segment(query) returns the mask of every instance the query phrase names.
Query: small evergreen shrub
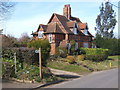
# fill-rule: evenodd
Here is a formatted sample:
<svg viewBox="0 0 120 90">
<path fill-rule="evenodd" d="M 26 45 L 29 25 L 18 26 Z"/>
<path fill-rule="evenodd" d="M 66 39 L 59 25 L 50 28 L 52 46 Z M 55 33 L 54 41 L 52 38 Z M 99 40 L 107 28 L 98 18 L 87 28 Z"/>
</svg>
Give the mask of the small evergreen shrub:
<svg viewBox="0 0 120 90">
<path fill-rule="evenodd" d="M 71 64 L 72 64 L 76 61 L 75 60 L 74 56 L 67 56 L 66 59 L 67 62 Z"/>
</svg>

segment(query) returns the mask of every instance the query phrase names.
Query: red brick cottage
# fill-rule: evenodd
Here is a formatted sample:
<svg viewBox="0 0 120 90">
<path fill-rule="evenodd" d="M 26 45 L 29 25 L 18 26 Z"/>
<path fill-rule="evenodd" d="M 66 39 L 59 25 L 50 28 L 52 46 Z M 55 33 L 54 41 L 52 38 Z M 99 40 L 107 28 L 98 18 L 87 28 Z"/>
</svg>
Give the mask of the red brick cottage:
<svg viewBox="0 0 120 90">
<path fill-rule="evenodd" d="M 62 46 L 60 47 L 66 47 L 67 43 L 71 40 L 75 40 L 76 42 L 77 44 L 78 42 L 78 47 L 87 47 L 91 48 L 92 46 L 92 37 L 93 37 L 88 30 L 88 26 L 87 23 L 82 23 L 79 18 L 71 16 L 71 8 L 69 4 L 68 5 L 64 5 L 63 11 L 63 15 L 61 15 L 54 13 L 53 14 L 50 19 L 47 25 L 40 24 L 37 30 L 37 31 L 32 33 L 33 36 L 33 40 L 42 39 L 40 38 L 44 39 L 48 39 L 51 45 L 51 53 L 52 55 L 55 54 L 56 50 L 56 47 Z"/>
</svg>

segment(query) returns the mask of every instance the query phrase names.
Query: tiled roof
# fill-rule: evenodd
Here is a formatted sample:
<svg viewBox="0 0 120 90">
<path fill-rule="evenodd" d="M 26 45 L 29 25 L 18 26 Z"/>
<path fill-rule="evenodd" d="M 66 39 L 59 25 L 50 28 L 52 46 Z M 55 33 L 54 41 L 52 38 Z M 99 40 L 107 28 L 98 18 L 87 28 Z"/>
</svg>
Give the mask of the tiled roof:
<svg viewBox="0 0 120 90">
<path fill-rule="evenodd" d="M 55 14 L 56 16 L 63 26 L 67 33 L 72 34 L 74 33 L 69 29 L 69 27 L 67 25 L 68 20 L 69 21 L 65 16 L 57 14 Z"/>
<path fill-rule="evenodd" d="M 45 33 L 60 33 L 64 34 L 62 30 L 60 28 L 56 22 L 53 22 L 49 23 Z"/>
<path fill-rule="evenodd" d="M 34 32 L 30 35 L 35 35 L 36 34 L 37 36 L 38 32 L 36 32 L 38 31 Z"/>
<path fill-rule="evenodd" d="M 40 31 L 40 27 L 42 27 L 44 31 L 46 30 L 47 26 L 47 25 L 40 24 L 37 30 L 37 32 Z"/>
<path fill-rule="evenodd" d="M 78 25 L 79 29 L 84 30 L 86 27 L 86 23 L 78 23 Z"/>
<path fill-rule="evenodd" d="M 67 21 L 67 25 L 70 29 L 72 27 L 73 29 L 75 22 L 76 21 L 69 21 L 68 23 Z"/>
<path fill-rule="evenodd" d="M 81 22 L 79 18 L 75 17 L 72 17 L 71 15 L 70 20 L 74 21 Z"/>
</svg>

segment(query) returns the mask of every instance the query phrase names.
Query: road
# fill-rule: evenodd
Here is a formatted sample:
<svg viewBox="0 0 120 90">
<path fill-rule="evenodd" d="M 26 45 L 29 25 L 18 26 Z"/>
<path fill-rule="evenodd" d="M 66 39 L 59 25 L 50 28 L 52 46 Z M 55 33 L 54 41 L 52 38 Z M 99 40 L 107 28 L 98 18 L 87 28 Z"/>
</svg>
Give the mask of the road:
<svg viewBox="0 0 120 90">
<path fill-rule="evenodd" d="M 84 76 L 80 78 L 69 81 L 68 81 L 58 84 L 47 87 L 45 88 L 118 88 L 118 69 L 110 69 L 112 70 L 107 70 L 98 72 L 94 72 L 91 74 Z"/>
</svg>

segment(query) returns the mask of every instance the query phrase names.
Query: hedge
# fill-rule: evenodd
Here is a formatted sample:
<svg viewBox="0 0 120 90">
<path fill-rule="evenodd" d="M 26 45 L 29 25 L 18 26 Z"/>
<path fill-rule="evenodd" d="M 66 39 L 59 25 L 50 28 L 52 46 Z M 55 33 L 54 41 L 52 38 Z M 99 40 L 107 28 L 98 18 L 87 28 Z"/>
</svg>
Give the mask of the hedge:
<svg viewBox="0 0 120 90">
<path fill-rule="evenodd" d="M 108 49 L 96 48 L 80 48 L 81 52 L 85 54 L 85 59 L 90 60 L 97 61 L 101 61 L 107 59 L 108 55 L 108 51 L 110 51 Z"/>
<path fill-rule="evenodd" d="M 19 62 L 20 63 L 26 63 L 30 65 L 33 64 L 38 64 L 38 54 L 35 53 L 35 49 L 29 48 L 7 48 L 2 51 L 2 56 L 4 59 L 13 60 L 14 60 L 14 53 L 16 53 L 17 62 L 18 60 Z"/>
</svg>

